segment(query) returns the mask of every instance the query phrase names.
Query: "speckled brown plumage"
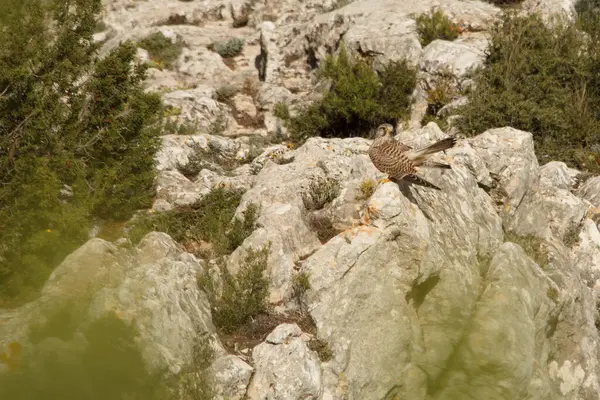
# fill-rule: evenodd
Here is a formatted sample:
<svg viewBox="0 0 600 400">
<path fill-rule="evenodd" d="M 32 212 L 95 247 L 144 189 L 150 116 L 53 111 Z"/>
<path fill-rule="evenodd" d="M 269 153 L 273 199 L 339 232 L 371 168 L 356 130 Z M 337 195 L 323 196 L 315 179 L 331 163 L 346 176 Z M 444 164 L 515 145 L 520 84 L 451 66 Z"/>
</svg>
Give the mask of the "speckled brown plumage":
<svg viewBox="0 0 600 400">
<path fill-rule="evenodd" d="M 393 128 L 390 124 L 384 124 L 377 128 L 375 138 L 368 152 L 370 159 L 378 170 L 389 175 L 390 180 L 397 182 L 401 180 L 440 190 L 438 187 L 425 180 L 417 175 L 417 167 L 450 168 L 449 165 L 433 161 L 428 159 L 429 155 L 445 150 L 454 146 L 456 142 L 456 138 L 446 138 L 426 147 L 416 150 L 394 139 L 391 135 Z"/>
</svg>

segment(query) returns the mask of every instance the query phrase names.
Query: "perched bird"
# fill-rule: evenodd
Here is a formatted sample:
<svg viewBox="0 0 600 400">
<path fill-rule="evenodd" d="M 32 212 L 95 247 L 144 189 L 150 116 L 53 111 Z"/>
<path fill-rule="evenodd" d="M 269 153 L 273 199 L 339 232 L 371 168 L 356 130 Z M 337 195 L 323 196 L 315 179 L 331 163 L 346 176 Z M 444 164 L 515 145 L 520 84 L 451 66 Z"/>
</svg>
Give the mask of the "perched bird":
<svg viewBox="0 0 600 400">
<path fill-rule="evenodd" d="M 417 167 L 426 167 L 450 169 L 450 165 L 429 159 L 430 155 L 453 147 L 456 143 L 456 138 L 454 137 L 443 139 L 423 148 L 415 149 L 396 140 L 391 136 L 394 129 L 391 124 L 382 124 L 376 129 L 375 138 L 368 152 L 370 159 L 378 170 L 389 175 L 389 180 L 398 184 L 400 180 L 427 187 L 440 190 L 440 188 L 417 175 Z"/>
</svg>

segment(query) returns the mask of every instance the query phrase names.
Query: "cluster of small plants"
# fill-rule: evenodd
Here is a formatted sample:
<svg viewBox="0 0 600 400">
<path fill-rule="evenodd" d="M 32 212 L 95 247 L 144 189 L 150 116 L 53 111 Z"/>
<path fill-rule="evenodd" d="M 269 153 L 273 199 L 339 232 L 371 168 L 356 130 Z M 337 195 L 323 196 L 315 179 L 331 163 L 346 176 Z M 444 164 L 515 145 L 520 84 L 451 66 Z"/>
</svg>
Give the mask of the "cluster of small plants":
<svg viewBox="0 0 600 400">
<path fill-rule="evenodd" d="M 243 192 L 236 189 L 229 189 L 222 186 L 217 186 L 198 202 L 190 206 L 178 207 L 169 211 L 158 213 L 148 213 L 133 220 L 127 234 L 133 243 L 138 243 L 148 232 L 155 231 L 165 232 L 188 248 L 193 248 L 192 244 L 203 242 L 208 243 L 207 254 L 198 254 L 202 256 L 219 256 L 231 253 L 252 233 L 258 214 L 258 207 L 253 204 L 248 205 L 242 219 L 234 218 L 235 212 L 240 202 Z"/>
<path fill-rule="evenodd" d="M 150 57 L 155 66 L 160 68 L 164 67 L 168 69 L 172 67 L 179 57 L 185 45 L 183 41 L 179 39 L 174 42 L 169 38 L 165 36 L 162 32 L 158 31 L 145 37 L 138 42 L 138 46 L 148 51 Z"/>
<path fill-rule="evenodd" d="M 224 267 L 222 290 L 218 293 L 209 277 L 205 276 L 199 279 L 199 285 L 209 296 L 211 302 L 213 321 L 220 331 L 226 334 L 231 334 L 254 318 L 269 311 L 268 295 L 269 291 L 269 279 L 266 273 L 267 269 L 267 262 L 270 251 L 270 244 L 258 249 L 248 249 L 238 272 L 234 275 L 230 275 Z"/>
<path fill-rule="evenodd" d="M 426 46 L 433 41 L 437 39 L 447 40 L 451 41 L 458 38 L 460 32 L 458 26 L 452 22 L 446 14 L 440 8 L 431 8 L 429 12 L 418 15 L 415 19 L 417 28 L 417 32 L 422 46 Z"/>
<path fill-rule="evenodd" d="M 446 130 L 448 124 L 446 120 L 440 117 L 439 113 L 442 108 L 450 103 L 459 93 L 457 89 L 455 80 L 451 76 L 450 74 L 439 74 L 432 85 L 427 91 L 427 110 L 421 122 L 423 126 L 432 121 L 436 123 L 442 130 Z"/>
<path fill-rule="evenodd" d="M 240 54 L 243 49 L 245 43 L 243 39 L 235 37 L 236 38 L 232 38 L 225 42 L 217 42 L 212 45 L 212 49 L 224 58 L 229 58 L 234 57 Z"/>
<path fill-rule="evenodd" d="M 330 82 L 329 88 L 321 100 L 302 107 L 295 116 L 291 116 L 284 106 L 278 106 L 275 111 L 279 117 L 285 118 L 284 123 L 290 130 L 296 140 L 302 141 L 312 136 L 333 137 L 346 137 L 363 135 L 371 128 L 385 122 L 394 122 L 408 117 L 412 99 L 411 95 L 416 85 L 416 70 L 410 67 L 406 61 L 398 62 L 391 62 L 384 67 L 381 73 L 376 72 L 366 60 L 347 54 L 343 43 L 337 56 L 328 56 L 319 72 L 320 79 Z"/>
<path fill-rule="evenodd" d="M 359 193 L 357 196 L 357 200 L 365 200 L 371 197 L 373 193 L 374 193 L 377 186 L 377 182 L 375 180 L 371 179 L 366 179 L 361 182 L 361 183 L 359 187 Z"/>
<path fill-rule="evenodd" d="M 310 211 L 323 209 L 322 208 L 327 204 L 339 196 L 341 189 L 340 183 L 334 179 L 319 177 L 310 181 L 308 190 L 302 194 L 302 197 L 305 208 Z"/>
<path fill-rule="evenodd" d="M 527 255 L 542 268 L 545 268 L 548 264 L 548 254 L 544 246 L 544 241 L 541 239 L 532 235 L 519 235 L 512 232 L 505 232 L 505 236 L 504 238 L 505 242 L 511 242 L 520 245 Z"/>
<path fill-rule="evenodd" d="M 584 23 L 563 22 L 548 26 L 538 14 L 522 15 L 508 13 L 491 29 L 491 41 L 484 67 L 473 76 L 476 89 L 467 93 L 468 103 L 456 110 L 460 116 L 456 126 L 467 135 L 476 135 L 490 128 L 508 126 L 533 133 L 537 155 L 540 161 L 561 160 L 573 167 L 590 171 L 600 171 L 600 76 L 597 72 L 600 59 L 600 36 L 595 29 L 600 26 L 598 17 L 581 16 Z M 583 35 L 581 27 L 588 33 L 587 38 Z"/>
</svg>

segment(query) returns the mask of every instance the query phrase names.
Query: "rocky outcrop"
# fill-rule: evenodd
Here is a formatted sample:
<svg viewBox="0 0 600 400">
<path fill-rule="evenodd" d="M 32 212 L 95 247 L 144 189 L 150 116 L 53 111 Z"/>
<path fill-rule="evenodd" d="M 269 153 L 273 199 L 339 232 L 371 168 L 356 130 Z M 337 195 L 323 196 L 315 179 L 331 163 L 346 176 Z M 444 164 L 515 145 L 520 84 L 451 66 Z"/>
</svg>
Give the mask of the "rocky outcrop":
<svg viewBox="0 0 600 400">
<path fill-rule="evenodd" d="M 207 297 L 197 286 L 197 274 L 203 271 L 201 262 L 185 251 L 166 234 L 157 232 L 148 234 L 133 250 L 99 239 L 92 239 L 65 259 L 46 282 L 39 299 L 19 309 L 0 314 L 7 322 L 0 325 L 0 348 L 4 349 L 12 342 L 19 342 L 24 349 L 31 347 L 28 329 L 35 323 L 44 332 L 44 325 L 58 313 L 66 309 L 77 317 L 70 322 L 75 330 L 114 312 L 121 319 L 131 324 L 139 331 L 138 344 L 146 364 L 153 371 L 167 370 L 175 374 L 192 362 L 192 351 L 199 336 L 205 334 L 212 335 L 212 341 L 217 351 L 223 352 L 215 333 Z"/>
<path fill-rule="evenodd" d="M 321 373 L 320 364 L 316 354 L 310 351 L 302 337 L 302 332 L 296 324 L 282 324 L 269 334 L 265 341 L 254 348 L 252 356 L 254 361 L 256 370 L 248 389 L 247 395 L 249 399 L 302 399 L 318 399 L 321 388 Z"/>
<path fill-rule="evenodd" d="M 416 32 L 415 15 L 430 10 L 431 1 L 365 0 L 350 2 L 328 0 L 261 2 L 247 1 L 137 2 L 107 1 L 106 30 L 95 37 L 104 42 L 103 55 L 123 39 L 137 40 L 158 30 L 173 41 L 184 40 L 183 51 L 171 69 L 149 68 L 148 90 L 162 90 L 164 102 L 171 107 L 170 122 L 196 124 L 193 133 L 164 135 L 157 159 L 158 177 L 154 213 L 195 203 L 218 184 L 246 190 L 236 214 L 239 218 L 251 203 L 260 206 L 255 231 L 222 263 L 232 274 L 239 270 L 248 249 L 271 243 L 266 273 L 270 281 L 269 303 L 281 313 L 301 309 L 315 321 L 317 338 L 331 349 L 332 359 L 322 361 L 308 344 L 310 335 L 292 323 L 281 324 L 246 354 L 226 354 L 212 323 L 207 296 L 197 285 L 197 275 L 205 271 L 205 261 L 188 254 L 165 233 L 150 233 L 135 247 L 123 239 L 113 243 L 94 238 L 68 257 L 51 275 L 39 299 L 15 310 L 0 310 L 0 351 L 17 342 L 25 349 L 40 346 L 80 346 L 81 342 L 53 338 L 40 344 L 31 340 L 30 327 L 50 321 L 57 310 L 75 305 L 75 331 L 112 312 L 139 330 L 137 344 L 149 369 L 179 374 L 192 364 L 194 347 L 200 337 L 209 337 L 216 354 L 209 370 L 217 399 L 395 399 L 436 400 L 460 398 L 497 399 L 597 399 L 600 393 L 597 301 L 600 287 L 600 182 L 558 162 L 538 163 L 531 133 L 501 126 L 469 139 L 461 138 L 456 147 L 436 156 L 452 165 L 451 171 L 425 170 L 423 175 L 443 190 L 378 182 L 383 176 L 368 159 L 368 139 L 310 139 L 299 148 L 268 142 L 287 133 L 273 113 L 276 103 L 286 102 L 292 109 L 317 96 L 321 88 L 312 81 L 319 63 L 342 45 L 370 59 L 377 70 L 390 61 L 406 59 L 418 69 L 420 81 L 432 86 L 445 74 L 461 90 L 471 85 L 468 72 L 482 64 L 487 45 L 486 32 L 502 10 L 484 1 L 441 0 L 436 3 L 463 31 L 456 41 L 436 40 L 422 47 Z M 420 126 L 427 104 L 425 87 L 417 87 L 409 129 L 400 129 L 396 138 L 416 148 L 448 136 L 434 123 Z M 209 48 L 214 42 L 241 37 L 246 42 L 241 54 L 226 59 Z M 525 1 L 526 7 L 572 10 L 573 1 Z M 300 297 L 294 290 L 294 277 L 304 272 L 310 285 Z M 448 115 L 465 99 L 459 97 L 443 111 Z M 140 49 L 137 58 L 148 59 L 148 53 Z M 220 267 L 210 259 L 213 273 Z"/>
<path fill-rule="evenodd" d="M 379 186 L 365 204 L 348 195 L 364 179 L 381 177 L 363 157 L 367 144 L 363 139 L 329 140 L 314 138 L 294 152 L 294 161 L 286 165 L 268 164 L 258 173 L 256 185 L 246 194 L 246 201 L 259 199 L 263 204 L 259 228 L 241 247 L 257 246 L 270 238 L 276 247 L 268 263 L 276 302 L 284 298 L 296 265 L 309 276 L 310 288 L 305 296 L 306 305 L 316 323 L 319 338 L 330 343 L 335 358 L 323 366 L 323 398 L 393 398 L 436 399 L 472 396 L 479 398 L 585 398 L 598 390 L 596 355 L 600 339 L 595 324 L 595 293 L 580 277 L 586 270 L 591 284 L 595 286 L 597 228 L 585 215 L 584 202 L 570 192 L 577 172 L 555 162 L 539 167 L 534 155 L 531 134 L 510 128 L 499 128 L 460 143 L 444 157 L 454 165 L 451 172 L 426 171 L 426 177 L 442 187 L 442 192 L 387 183 Z M 325 215 L 335 218 L 337 209 L 343 208 L 346 218 L 354 212 L 356 227 L 337 234 L 322 246 L 315 242 L 306 261 L 296 249 L 308 245 L 307 220 L 300 217 L 308 212 L 301 195 L 290 190 L 294 180 L 300 189 L 314 172 L 341 183 L 339 195 L 324 207 Z M 419 147 L 444 135 L 433 123 L 422 129 L 402 132 L 397 136 L 408 144 Z M 563 240 L 566 227 L 582 217 L 584 228 L 572 255 Z M 533 230 L 524 231 L 524 215 L 533 213 L 535 203 L 545 205 Z M 530 245 L 529 236 L 543 239 L 547 262 L 541 262 Z M 581 206 L 549 211 L 549 205 L 560 205 L 571 199 Z M 507 242 L 503 230 L 510 231 L 513 242 Z M 233 253 L 230 266 L 234 268 L 237 256 Z M 371 222 L 362 218 L 368 208 Z M 277 208 L 286 210 L 285 216 L 276 212 Z"/>
</svg>

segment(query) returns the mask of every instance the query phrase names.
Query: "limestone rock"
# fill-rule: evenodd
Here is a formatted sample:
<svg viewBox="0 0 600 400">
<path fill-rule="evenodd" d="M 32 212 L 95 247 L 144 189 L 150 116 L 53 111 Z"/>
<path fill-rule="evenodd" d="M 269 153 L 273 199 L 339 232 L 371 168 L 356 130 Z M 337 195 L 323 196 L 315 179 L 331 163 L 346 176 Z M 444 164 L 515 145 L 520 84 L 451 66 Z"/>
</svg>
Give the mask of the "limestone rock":
<svg viewBox="0 0 600 400">
<path fill-rule="evenodd" d="M 213 377 L 214 381 L 213 387 L 219 400 L 239 400 L 243 399 L 249 382 L 254 369 L 238 357 L 233 355 L 225 355 L 216 359 L 210 367 L 209 374 Z"/>
<path fill-rule="evenodd" d="M 255 372 L 248 388 L 247 395 L 250 400 L 261 399 L 283 400 L 304 399 L 319 399 L 321 384 L 321 376 L 320 363 L 316 354 L 309 350 L 304 340 L 300 337 L 301 333 L 300 328 L 295 324 L 281 324 L 269 336 L 266 341 L 255 347 L 252 354 L 255 365 Z"/>
<path fill-rule="evenodd" d="M 420 64 L 421 69 L 432 74 L 436 74 L 449 73 L 457 77 L 462 77 L 476 68 L 482 65 L 484 60 L 484 53 L 477 49 L 461 43 L 437 39 L 430 43 L 425 49 Z"/>
<path fill-rule="evenodd" d="M 22 343 L 24 348 L 32 347 L 27 334 L 32 323 L 45 324 L 56 313 L 66 307 L 80 318 L 71 321 L 75 330 L 112 312 L 125 321 L 134 325 L 139 332 L 138 345 L 149 370 L 176 373 L 192 362 L 192 350 L 200 334 L 206 333 L 213 336 L 213 344 L 218 353 L 223 351 L 216 336 L 206 295 L 198 289 L 196 276 L 202 269 L 201 263 L 193 256 L 187 253 L 166 234 L 154 232 L 145 236 L 137 247 L 131 249 L 116 246 L 101 239 L 92 239 L 66 258 L 55 270 L 43 288 L 39 299 L 21 308 L 0 313 L 0 320 L 8 319 L 8 324 L 0 325 L 0 349 L 13 340 Z"/>
<path fill-rule="evenodd" d="M 600 208 L 600 176 L 596 176 L 598 177 L 593 177 L 585 181 L 577 190 L 576 194 L 580 197 L 588 201 L 595 207 Z"/>
</svg>

